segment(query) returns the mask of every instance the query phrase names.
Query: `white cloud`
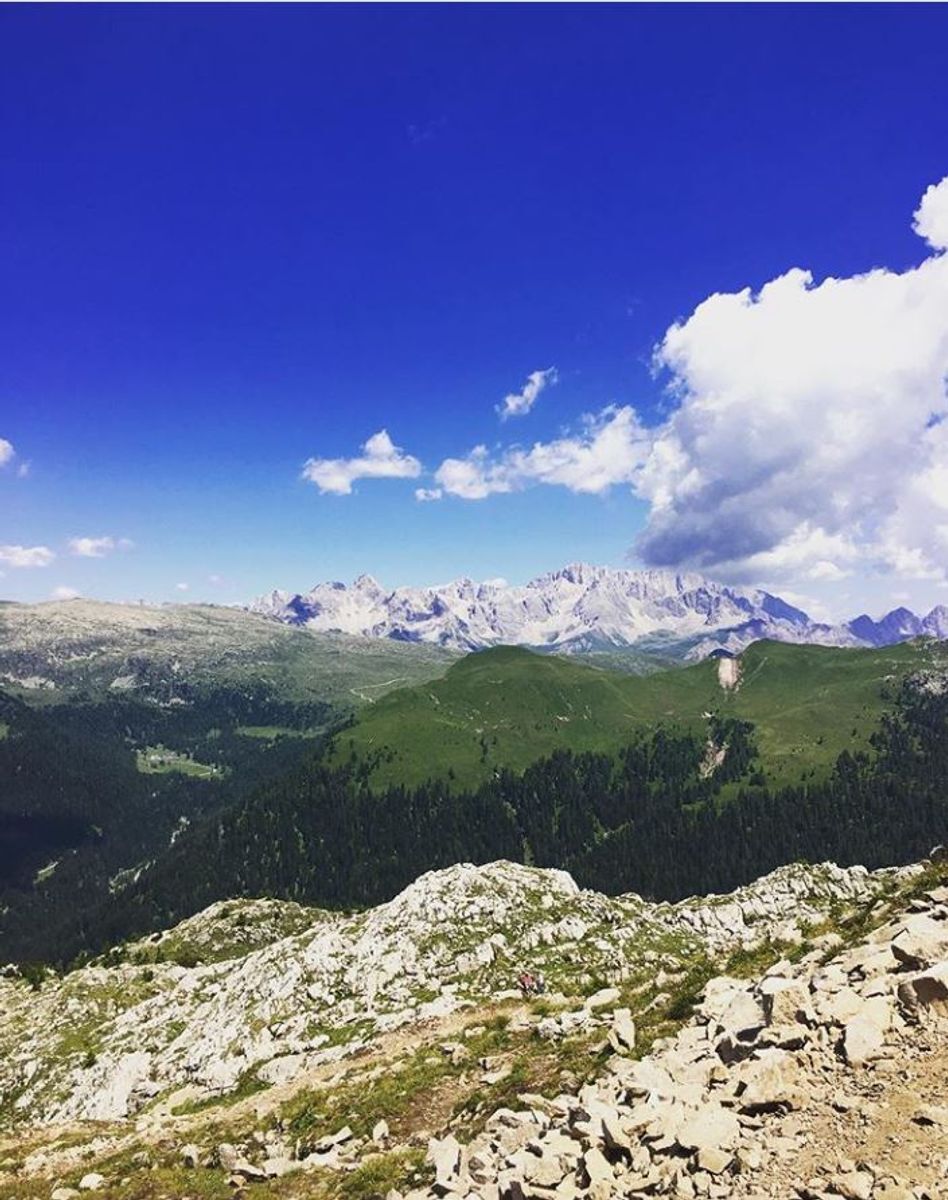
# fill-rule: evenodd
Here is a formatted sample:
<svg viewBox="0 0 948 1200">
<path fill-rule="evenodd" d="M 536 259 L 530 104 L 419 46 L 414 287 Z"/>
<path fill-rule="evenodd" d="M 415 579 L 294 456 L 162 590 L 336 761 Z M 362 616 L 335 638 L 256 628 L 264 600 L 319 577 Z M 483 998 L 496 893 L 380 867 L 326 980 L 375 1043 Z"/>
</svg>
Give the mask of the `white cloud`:
<svg viewBox="0 0 948 1200">
<path fill-rule="evenodd" d="M 492 494 L 518 491 L 535 484 L 558 485 L 579 493 L 602 493 L 618 483 L 632 484 L 649 450 L 649 438 L 632 408 L 609 406 L 596 415 L 584 417 L 580 432 L 547 443 L 537 442 L 529 450 L 514 446 L 493 457 L 484 445 L 477 446 L 463 459 L 445 459 L 435 474 L 436 481 L 446 493 L 470 500 L 482 499 Z"/>
<path fill-rule="evenodd" d="M 75 556 L 90 558 L 102 558 L 117 550 L 128 550 L 133 548 L 134 544 L 129 538 L 115 538 L 111 536 L 102 536 L 100 537 L 73 537 L 68 544 L 70 553 Z"/>
<path fill-rule="evenodd" d="M 190 585 L 186 582 L 180 582 L 175 585 L 177 591 L 185 592 L 189 590 Z"/>
<path fill-rule="evenodd" d="M 937 250 L 948 250 L 948 176 L 938 184 L 931 185 L 926 189 L 919 206 L 914 215 L 913 227 L 916 233 L 927 241 L 931 247 Z"/>
<path fill-rule="evenodd" d="M 15 456 L 15 451 L 13 445 L 6 439 L 0 438 L 0 467 L 7 465 Z"/>
<path fill-rule="evenodd" d="M 30 475 L 32 464 L 30 460 L 26 460 L 19 463 L 16 471 L 17 477 L 21 479 L 26 478 Z"/>
<path fill-rule="evenodd" d="M 368 439 L 362 447 L 362 455 L 349 459 L 327 459 L 309 458 L 304 465 L 301 477 L 317 486 L 320 492 L 341 495 L 352 494 L 352 483 L 362 478 L 417 478 L 421 473 L 422 467 L 418 459 L 406 453 L 394 444 L 384 428 Z"/>
<path fill-rule="evenodd" d="M 54 588 L 51 594 L 53 599 L 62 600 L 68 600 L 80 597 L 81 593 L 76 589 L 65 585 L 61 585 Z"/>
<path fill-rule="evenodd" d="M 415 499 L 420 502 L 431 502 L 440 500 L 444 494 L 440 487 L 430 488 L 420 487 L 414 490 Z"/>
<path fill-rule="evenodd" d="M 26 547 L 19 545 L 0 545 L 0 562 L 15 568 L 47 567 L 55 558 L 55 553 L 49 548 L 45 546 Z"/>
<path fill-rule="evenodd" d="M 680 405 L 664 425 L 654 431 L 649 459 L 635 480 L 636 492 L 652 504 L 648 523 L 637 549 L 646 562 L 657 565 L 691 565 L 725 575 L 832 580 L 856 570 L 889 570 L 921 578 L 943 578 L 948 549 L 948 256 L 937 251 L 948 245 L 948 178 L 927 191 L 915 216 L 915 228 L 936 250 L 917 267 L 900 273 L 877 268 L 863 275 L 814 283 L 809 272 L 793 268 L 758 291 L 711 295 L 684 321 L 671 327 L 656 352 L 656 366 L 671 372 L 671 389 Z"/>
<path fill-rule="evenodd" d="M 529 413 L 545 387 L 558 383 L 558 373 L 555 366 L 547 369 L 533 371 L 528 377 L 526 382 L 520 392 L 508 394 L 502 403 L 496 409 L 502 421 Z"/>
</svg>

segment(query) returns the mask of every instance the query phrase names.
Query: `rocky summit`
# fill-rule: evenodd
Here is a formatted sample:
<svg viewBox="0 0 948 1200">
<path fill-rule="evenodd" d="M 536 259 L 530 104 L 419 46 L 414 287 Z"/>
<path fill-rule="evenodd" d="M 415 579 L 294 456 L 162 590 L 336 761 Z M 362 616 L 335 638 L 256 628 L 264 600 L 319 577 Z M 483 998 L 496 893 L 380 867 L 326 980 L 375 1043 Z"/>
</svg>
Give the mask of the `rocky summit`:
<svg viewBox="0 0 948 1200">
<path fill-rule="evenodd" d="M 462 1197 L 472 1200 L 606 1200 L 610 1197 L 938 1197 L 948 1190 L 948 873 L 938 861 L 878 872 L 822 866 L 787 866 L 732 894 L 657 905 L 635 896 L 612 898 L 579 889 L 568 874 L 502 862 L 430 872 L 376 910 L 346 915 L 267 900 L 221 902 L 168 931 L 124 946 L 60 978 L 6 968 L 0 986 L 0 1197 L 69 1198 L 89 1189 L 116 1196 L 224 1195 Z"/>
<path fill-rule="evenodd" d="M 844 624 L 830 625 L 814 620 L 793 604 L 760 589 L 740 590 L 688 572 L 619 569 L 574 562 L 557 571 L 543 574 L 518 587 L 503 580 L 474 581 L 465 577 L 440 585 L 387 589 L 365 574 L 349 585 L 337 581 L 320 583 L 303 593 L 274 590 L 252 601 L 251 611 L 314 630 L 417 643 L 430 643 L 466 651 L 504 644 L 551 648 L 567 652 L 634 646 L 668 649 L 678 645 L 680 654 L 697 659 L 722 648 L 735 653 L 759 639 L 841 646 L 884 646 L 920 636 L 945 637 L 948 627 L 948 609 L 939 605 L 922 618 L 901 607 L 876 620 L 864 614 Z"/>
</svg>

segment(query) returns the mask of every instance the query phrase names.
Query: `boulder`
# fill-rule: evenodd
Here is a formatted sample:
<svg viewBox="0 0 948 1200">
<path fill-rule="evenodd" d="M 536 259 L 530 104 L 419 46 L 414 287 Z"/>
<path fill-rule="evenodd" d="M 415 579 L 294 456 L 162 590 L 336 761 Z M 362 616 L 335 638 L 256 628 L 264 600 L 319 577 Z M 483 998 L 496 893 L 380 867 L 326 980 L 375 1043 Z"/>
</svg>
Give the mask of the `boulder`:
<svg viewBox="0 0 948 1200">
<path fill-rule="evenodd" d="M 901 930 L 891 942 L 891 952 L 907 969 L 920 970 L 948 958 L 948 922 L 939 922 L 924 914 L 912 914 L 901 923 Z"/>
<path fill-rule="evenodd" d="M 323 1154 L 351 1139 L 354 1134 L 350 1126 L 346 1125 L 339 1130 L 332 1134 L 326 1135 L 313 1144 L 312 1151 L 317 1154 Z"/>
<path fill-rule="evenodd" d="M 266 1179 L 267 1175 L 264 1169 L 253 1164 L 244 1158 L 239 1158 L 231 1171 L 232 1177 L 241 1179 L 243 1181 L 262 1181 Z"/>
<path fill-rule="evenodd" d="M 732 1111 L 712 1102 L 704 1105 L 692 1113 L 687 1114 L 677 1129 L 676 1138 L 682 1148 L 689 1151 L 731 1149 L 737 1144 L 740 1134 L 740 1125 L 737 1115 Z"/>
<path fill-rule="evenodd" d="M 592 1147 L 583 1155 L 583 1164 L 591 1185 L 601 1182 L 614 1182 L 614 1172 L 612 1166 L 601 1151 L 597 1147 Z"/>
<path fill-rule="evenodd" d="M 282 1085 L 289 1082 L 304 1069 L 307 1064 L 307 1056 L 302 1054 L 287 1054 L 272 1059 L 260 1065 L 256 1072 L 258 1078 L 261 1082 L 272 1085 Z"/>
<path fill-rule="evenodd" d="M 948 961 L 920 972 L 901 983 L 898 989 L 898 998 L 909 1015 L 917 1018 L 923 1011 L 928 1010 L 938 1016 L 948 1016 Z"/>
<path fill-rule="evenodd" d="M 814 1003 L 818 1019 L 824 1023 L 842 1026 L 861 1011 L 863 1004 L 863 998 L 853 987 L 843 986 L 836 990 L 820 990 L 815 994 Z"/>
<path fill-rule="evenodd" d="M 274 1155 L 264 1160 L 261 1165 L 261 1169 L 266 1178 L 280 1178 L 292 1172 L 301 1168 L 301 1164 L 287 1155 Z"/>
<path fill-rule="evenodd" d="M 768 1026 L 788 1026 L 800 1023 L 807 1024 L 814 1019 L 808 991 L 803 984 L 795 980 L 772 979 L 765 981 L 770 986 L 763 996 L 763 1007 Z"/>
<path fill-rule="evenodd" d="M 832 1191 L 848 1200 L 871 1200 L 874 1186 L 874 1176 L 867 1171 L 855 1170 L 833 1176 L 830 1181 Z"/>
<path fill-rule="evenodd" d="M 222 1169 L 227 1172 L 233 1172 L 240 1157 L 235 1147 L 229 1143 L 222 1143 L 217 1146 L 216 1153 L 217 1161 Z"/>
<path fill-rule="evenodd" d="M 714 1176 L 724 1173 L 733 1161 L 733 1155 L 723 1150 L 713 1147 L 699 1148 L 696 1159 L 698 1169 Z"/>
<path fill-rule="evenodd" d="M 628 1008 L 621 1008 L 614 1011 L 609 1037 L 610 1042 L 615 1050 L 619 1053 L 635 1050 L 636 1029 L 634 1021 Z"/>
<path fill-rule="evenodd" d="M 453 1136 L 449 1135 L 442 1139 L 433 1138 L 429 1139 L 426 1161 L 435 1168 L 435 1186 L 441 1191 L 451 1190 L 452 1183 L 459 1173 L 462 1154 L 460 1144 Z"/>
<path fill-rule="evenodd" d="M 611 1007 L 620 999 L 620 993 L 618 989 L 613 987 L 608 987 L 600 990 L 588 997 L 585 1002 L 585 1008 L 591 1012 Z"/>
<path fill-rule="evenodd" d="M 180 1151 L 180 1157 L 184 1166 L 190 1168 L 196 1168 L 201 1166 L 203 1156 L 199 1147 L 193 1144 L 189 1144 L 182 1147 Z"/>
<path fill-rule="evenodd" d="M 948 1130 L 948 1107 L 929 1105 L 925 1105 L 918 1109 L 911 1118 L 914 1123 L 922 1126 L 935 1127 L 941 1130 Z"/>
<path fill-rule="evenodd" d="M 761 1004 L 755 996 L 742 987 L 731 992 L 729 1001 L 720 1011 L 715 1020 L 720 1031 L 736 1040 L 751 1041 L 767 1023 L 766 1015 Z"/>
<path fill-rule="evenodd" d="M 772 1050 L 762 1053 L 758 1058 L 742 1064 L 738 1077 L 738 1091 L 740 1105 L 743 1111 L 753 1113 L 781 1108 L 790 1109 L 799 1108 L 805 1099 L 803 1076 L 799 1065 L 790 1053 L 782 1050 Z"/>
<path fill-rule="evenodd" d="M 78 1187 L 80 1191 L 92 1191 L 99 1190 L 105 1186 L 106 1182 L 106 1178 L 97 1172 L 92 1172 L 85 1175 L 80 1179 Z"/>
<path fill-rule="evenodd" d="M 885 1047 L 885 1035 L 878 1025 L 866 1016 L 861 1014 L 852 1018 L 845 1026 L 842 1044 L 843 1052 L 847 1062 L 852 1066 L 862 1066 L 880 1056 Z"/>
</svg>

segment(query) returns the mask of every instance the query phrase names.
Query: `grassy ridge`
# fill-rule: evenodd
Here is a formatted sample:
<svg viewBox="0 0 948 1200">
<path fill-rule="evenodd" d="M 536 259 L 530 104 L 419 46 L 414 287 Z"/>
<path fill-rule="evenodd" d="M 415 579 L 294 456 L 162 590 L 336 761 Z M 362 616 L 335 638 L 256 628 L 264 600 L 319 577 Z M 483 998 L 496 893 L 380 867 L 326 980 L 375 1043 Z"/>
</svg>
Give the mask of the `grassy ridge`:
<svg viewBox="0 0 948 1200">
<path fill-rule="evenodd" d="M 454 664 L 441 679 L 394 691 L 362 711 L 356 725 L 338 737 L 332 756 L 337 764 L 354 757 L 374 763 L 372 786 L 419 783 L 430 778 L 444 778 L 459 787 L 479 783 L 501 767 L 519 770 L 557 749 L 612 750 L 626 743 L 635 731 L 666 723 L 704 731 L 708 715 L 717 712 L 755 723 L 763 771 L 770 782 L 791 783 L 827 772 L 843 749 L 863 750 L 902 677 L 911 672 L 948 663 L 943 644 L 919 641 L 881 649 L 843 649 L 764 642 L 753 644 L 740 658 L 741 678 L 738 688 L 726 691 L 719 682 L 716 659 L 643 677 L 596 668 L 575 660 L 506 647 L 473 654 Z"/>
</svg>

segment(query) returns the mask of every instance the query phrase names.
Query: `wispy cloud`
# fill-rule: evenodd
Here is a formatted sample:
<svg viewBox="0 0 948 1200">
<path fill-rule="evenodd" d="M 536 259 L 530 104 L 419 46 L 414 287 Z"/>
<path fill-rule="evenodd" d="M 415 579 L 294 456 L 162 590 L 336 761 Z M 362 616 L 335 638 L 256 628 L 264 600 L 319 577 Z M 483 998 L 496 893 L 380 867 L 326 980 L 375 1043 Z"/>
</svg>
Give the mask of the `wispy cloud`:
<svg viewBox="0 0 948 1200">
<path fill-rule="evenodd" d="M 914 216 L 914 227 L 931 251 L 919 266 L 900 273 L 884 269 L 816 282 L 808 271 L 792 268 L 758 290 L 709 296 L 684 320 L 670 327 L 654 352 L 655 371 L 667 375 L 672 414 L 658 426 L 645 426 L 632 406 L 608 407 L 554 441 L 489 450 L 484 445 L 440 463 L 433 480 L 445 494 L 474 501 L 540 484 L 599 494 L 616 485 L 627 486 L 650 507 L 636 551 L 648 565 L 696 567 L 726 577 L 835 583 L 854 573 L 893 572 L 905 578 L 948 580 L 948 178 L 927 189 Z M 535 371 L 522 391 L 506 398 L 499 410 L 502 418 L 528 411 L 549 379 Z"/>
<path fill-rule="evenodd" d="M 21 545 L 0 545 L 0 563 L 15 568 L 24 568 L 45 567 L 54 561 L 56 555 L 49 547 L 41 546 L 26 547 Z"/>
<path fill-rule="evenodd" d="M 528 449 L 512 447 L 493 455 L 484 445 L 477 446 L 464 457 L 445 459 L 435 473 L 435 480 L 445 493 L 469 500 L 479 500 L 493 494 L 514 492 L 538 484 L 557 485 L 579 493 L 601 493 L 618 484 L 632 484 L 649 453 L 650 439 L 632 408 L 609 406 L 598 414 L 585 417 L 578 431 L 550 442 L 538 442 Z"/>
<path fill-rule="evenodd" d="M 68 600 L 78 598 L 82 595 L 77 589 L 66 585 L 61 585 L 54 588 L 51 594 L 52 598 L 58 600 Z"/>
<path fill-rule="evenodd" d="M 74 556 L 89 558 L 102 558 L 117 550 L 122 551 L 133 549 L 134 544 L 129 538 L 117 538 L 110 536 L 102 536 L 100 537 L 73 537 L 68 544 L 69 552 Z"/>
<path fill-rule="evenodd" d="M 502 421 L 529 413 L 545 388 L 558 382 L 558 373 L 555 366 L 546 369 L 533 371 L 520 391 L 508 394 L 496 409 Z"/>
<path fill-rule="evenodd" d="M 422 468 L 420 461 L 393 443 L 387 431 L 383 429 L 376 433 L 363 444 L 361 455 L 347 459 L 330 459 L 310 458 L 305 463 L 302 472 L 302 478 L 315 484 L 322 494 L 351 495 L 353 483 L 362 478 L 416 478 L 421 474 Z"/>
<path fill-rule="evenodd" d="M 440 487 L 430 488 L 420 487 L 414 490 L 415 499 L 420 502 L 432 502 L 440 500 L 444 494 Z"/>
</svg>

